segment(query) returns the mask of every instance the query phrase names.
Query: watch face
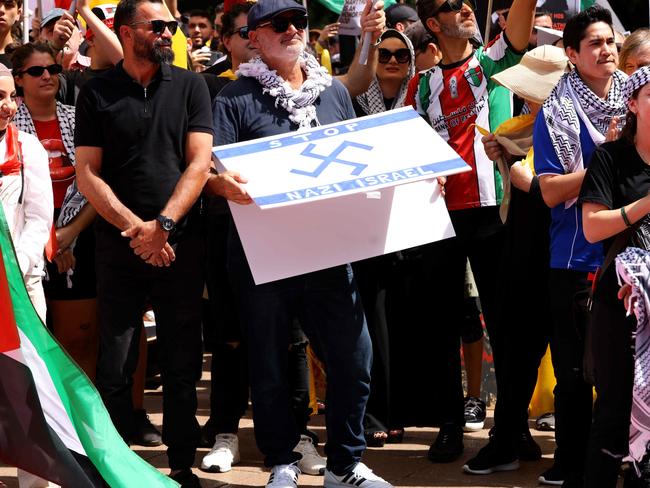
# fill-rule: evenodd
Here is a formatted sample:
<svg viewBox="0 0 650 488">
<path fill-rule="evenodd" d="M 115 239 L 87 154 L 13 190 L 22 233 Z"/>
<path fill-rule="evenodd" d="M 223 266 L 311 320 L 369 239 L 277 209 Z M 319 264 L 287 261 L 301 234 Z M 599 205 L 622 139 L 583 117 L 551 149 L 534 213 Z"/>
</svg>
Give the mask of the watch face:
<svg viewBox="0 0 650 488">
<path fill-rule="evenodd" d="M 167 231 L 171 231 L 173 229 L 174 225 L 173 221 L 171 219 L 167 218 L 165 218 L 164 220 L 163 218 L 162 225 L 163 229 Z"/>
</svg>

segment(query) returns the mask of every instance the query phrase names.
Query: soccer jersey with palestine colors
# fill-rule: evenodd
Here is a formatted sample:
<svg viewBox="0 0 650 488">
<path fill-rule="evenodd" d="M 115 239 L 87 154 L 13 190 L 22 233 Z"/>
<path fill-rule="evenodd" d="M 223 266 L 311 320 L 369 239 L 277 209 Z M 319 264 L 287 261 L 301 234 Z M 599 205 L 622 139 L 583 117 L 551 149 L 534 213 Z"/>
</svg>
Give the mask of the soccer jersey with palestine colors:
<svg viewBox="0 0 650 488">
<path fill-rule="evenodd" d="M 472 167 L 472 171 L 448 177 L 446 188 L 446 200 L 448 208 L 452 210 L 499 205 L 502 194 L 501 178 L 494 163 L 488 159 L 484 151 L 480 132 L 470 127 L 473 123 L 492 131 L 502 122 L 512 117 L 512 93 L 490 80 L 491 76 L 518 63 L 522 55 L 513 49 L 504 35 L 500 34 L 488 46 L 478 48 L 466 59 L 450 65 L 441 64 L 418 75 L 411 81 L 407 98 L 416 109 L 465 161 Z"/>
</svg>

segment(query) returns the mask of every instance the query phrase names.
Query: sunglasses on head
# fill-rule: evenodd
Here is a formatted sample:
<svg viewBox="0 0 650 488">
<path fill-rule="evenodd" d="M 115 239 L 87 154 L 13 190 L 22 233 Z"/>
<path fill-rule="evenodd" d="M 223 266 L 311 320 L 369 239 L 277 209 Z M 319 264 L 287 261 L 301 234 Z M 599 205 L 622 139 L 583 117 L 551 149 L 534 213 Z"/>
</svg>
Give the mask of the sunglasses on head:
<svg viewBox="0 0 650 488">
<path fill-rule="evenodd" d="M 467 0 L 447 0 L 441 4 L 431 15 L 432 17 L 440 13 L 458 12 L 462 9 L 463 3 L 467 3 L 474 10 L 473 5 L 471 1 Z"/>
<path fill-rule="evenodd" d="M 60 64 L 53 64 L 48 66 L 33 66 L 24 70 L 19 73 L 21 75 L 26 73 L 34 77 L 41 77 L 46 69 L 50 75 L 56 75 L 62 72 L 64 70 Z"/>
<path fill-rule="evenodd" d="M 240 38 L 246 40 L 248 39 L 248 35 L 249 29 L 248 31 L 248 26 L 243 26 L 233 31 L 233 34 L 238 34 Z"/>
<path fill-rule="evenodd" d="M 378 62 L 382 64 L 388 63 L 393 56 L 399 64 L 405 64 L 409 62 L 411 57 L 410 52 L 408 48 L 401 48 L 394 51 L 389 50 L 384 48 L 378 48 Z"/>
<path fill-rule="evenodd" d="M 178 23 L 174 20 L 170 21 L 160 20 L 152 20 L 150 21 L 146 21 L 134 22 L 128 25 L 131 26 L 149 24 L 151 25 L 151 29 L 154 34 L 159 35 L 163 34 L 166 28 L 168 29 L 173 36 L 175 34 L 178 28 Z"/>
<path fill-rule="evenodd" d="M 270 25 L 276 33 L 282 33 L 286 32 L 291 23 L 296 29 L 301 30 L 306 28 L 308 24 L 308 17 L 303 14 L 298 14 L 290 17 L 284 17 L 280 16 L 271 18 L 269 21 L 259 24 L 258 27 L 263 27 Z"/>
</svg>

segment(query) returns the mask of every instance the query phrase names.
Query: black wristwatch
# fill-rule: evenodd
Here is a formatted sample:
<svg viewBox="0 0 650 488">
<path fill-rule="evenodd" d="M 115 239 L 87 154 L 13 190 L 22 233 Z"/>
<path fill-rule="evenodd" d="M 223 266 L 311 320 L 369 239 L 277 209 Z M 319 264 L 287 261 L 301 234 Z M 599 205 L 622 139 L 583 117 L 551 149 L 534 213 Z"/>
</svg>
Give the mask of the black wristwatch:
<svg viewBox="0 0 650 488">
<path fill-rule="evenodd" d="M 175 230 L 176 226 L 176 222 L 172 219 L 163 215 L 159 215 L 155 218 L 160 224 L 163 230 L 168 232 L 171 233 Z"/>
</svg>

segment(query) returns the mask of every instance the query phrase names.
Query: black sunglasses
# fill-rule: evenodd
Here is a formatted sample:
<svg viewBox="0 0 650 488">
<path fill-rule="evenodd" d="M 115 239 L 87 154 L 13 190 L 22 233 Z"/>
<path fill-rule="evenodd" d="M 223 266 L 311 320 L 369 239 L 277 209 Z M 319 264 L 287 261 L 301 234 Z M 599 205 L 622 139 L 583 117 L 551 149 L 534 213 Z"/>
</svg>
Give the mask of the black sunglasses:
<svg viewBox="0 0 650 488">
<path fill-rule="evenodd" d="M 466 0 L 447 0 L 439 6 L 431 15 L 431 18 L 439 13 L 457 12 L 461 10 L 463 3 L 467 3 L 474 11 L 473 2 Z"/>
<path fill-rule="evenodd" d="M 129 25 L 131 26 L 149 24 L 151 25 L 151 29 L 154 34 L 159 35 L 163 34 L 166 28 L 168 29 L 173 36 L 175 34 L 178 28 L 178 23 L 174 20 L 170 21 L 158 20 L 152 20 L 150 21 L 144 21 L 134 22 Z"/>
<path fill-rule="evenodd" d="M 411 57 L 410 52 L 408 48 L 401 48 L 394 51 L 389 50 L 384 48 L 378 48 L 378 62 L 382 64 L 388 63 L 393 56 L 399 64 L 404 64 L 410 62 Z"/>
<path fill-rule="evenodd" d="M 248 26 L 243 26 L 233 31 L 233 34 L 238 34 L 241 39 L 247 40 L 249 31 Z"/>
<path fill-rule="evenodd" d="M 63 71 L 62 65 L 58 64 L 53 64 L 48 66 L 33 66 L 24 70 L 19 73 L 21 75 L 26 73 L 34 77 L 41 77 L 46 69 L 50 75 L 57 75 Z"/>
<path fill-rule="evenodd" d="M 258 27 L 264 27 L 270 24 L 275 33 L 282 33 L 286 32 L 291 23 L 296 29 L 301 30 L 306 28 L 308 24 L 308 16 L 301 14 L 290 17 L 284 17 L 280 16 L 271 18 L 269 21 L 259 24 Z"/>
</svg>

